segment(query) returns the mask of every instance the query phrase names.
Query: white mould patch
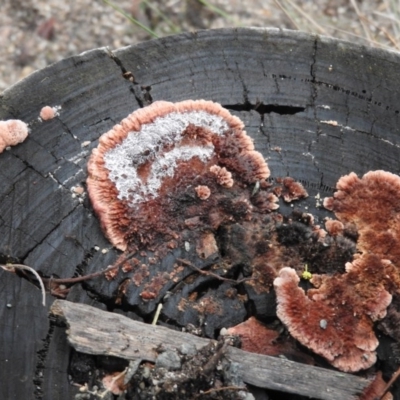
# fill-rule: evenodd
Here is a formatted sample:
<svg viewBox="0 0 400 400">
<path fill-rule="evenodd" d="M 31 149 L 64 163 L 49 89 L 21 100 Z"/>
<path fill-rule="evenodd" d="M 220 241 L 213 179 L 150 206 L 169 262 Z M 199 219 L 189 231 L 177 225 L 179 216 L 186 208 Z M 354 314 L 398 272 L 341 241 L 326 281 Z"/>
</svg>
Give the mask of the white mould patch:
<svg viewBox="0 0 400 400">
<path fill-rule="evenodd" d="M 105 165 L 109 172 L 109 178 L 116 186 L 119 193 L 118 198 L 122 200 L 128 200 L 133 206 L 156 196 L 164 178 L 173 176 L 178 161 L 187 161 L 195 157 L 204 162 L 210 159 L 214 153 L 213 145 L 203 146 L 172 146 L 180 142 L 182 138 L 182 133 L 190 124 L 207 129 L 220 136 L 229 129 L 228 125 L 222 117 L 202 111 L 193 111 L 183 113 L 173 112 L 161 117 L 156 118 L 153 122 L 142 126 L 140 132 L 132 131 L 121 144 L 105 153 L 104 159 Z M 138 175 L 137 168 L 147 162 L 152 163 L 150 173 L 145 183 Z M 172 148 L 168 151 L 163 151 L 167 146 Z"/>
</svg>

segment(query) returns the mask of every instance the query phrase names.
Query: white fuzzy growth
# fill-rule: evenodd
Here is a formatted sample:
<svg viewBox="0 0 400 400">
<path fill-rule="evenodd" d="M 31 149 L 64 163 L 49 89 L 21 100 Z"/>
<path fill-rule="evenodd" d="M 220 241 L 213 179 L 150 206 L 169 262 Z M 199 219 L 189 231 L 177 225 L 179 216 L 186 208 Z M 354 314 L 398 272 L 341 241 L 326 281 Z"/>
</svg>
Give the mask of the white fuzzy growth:
<svg viewBox="0 0 400 400">
<path fill-rule="evenodd" d="M 173 176 L 178 160 L 187 161 L 196 156 L 204 162 L 212 157 L 214 150 L 213 146 L 202 147 L 187 146 L 173 147 L 169 152 L 158 154 L 166 145 L 173 145 L 180 142 L 182 138 L 181 134 L 190 124 L 208 129 L 216 134 L 221 135 L 229 128 L 226 122 L 222 117 L 202 111 L 190 111 L 192 112 L 180 113 L 174 112 L 162 117 L 157 118 L 154 122 L 143 126 L 139 132 L 130 132 L 127 137 L 121 144 L 110 150 L 104 155 L 105 166 L 109 171 L 109 177 L 115 184 L 119 193 L 118 198 L 129 200 L 131 206 L 145 201 L 156 196 L 165 176 Z M 141 180 L 137 173 L 137 168 L 148 160 L 152 162 L 151 170 L 146 183 Z"/>
</svg>

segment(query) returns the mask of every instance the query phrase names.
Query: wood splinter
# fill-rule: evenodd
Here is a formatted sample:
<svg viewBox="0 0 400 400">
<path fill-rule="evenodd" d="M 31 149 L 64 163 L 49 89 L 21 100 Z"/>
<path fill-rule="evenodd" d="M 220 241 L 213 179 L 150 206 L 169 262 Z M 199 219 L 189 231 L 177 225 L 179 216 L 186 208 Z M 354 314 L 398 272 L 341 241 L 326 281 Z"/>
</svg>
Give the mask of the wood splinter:
<svg viewBox="0 0 400 400">
<path fill-rule="evenodd" d="M 160 326 L 154 326 L 136 321 L 117 314 L 103 311 L 87 305 L 74 303 L 63 300 L 56 300 L 51 307 L 50 312 L 68 326 L 67 333 L 69 342 L 77 351 L 89 354 L 114 356 L 130 360 L 143 360 L 155 362 L 158 355 L 156 349 L 161 345 L 166 349 L 175 350 L 181 342 L 195 346 L 199 351 L 213 340 L 198 337 L 187 333 L 176 331 Z M 302 364 L 285 359 L 251 353 L 242 350 L 228 345 L 223 355 L 230 361 L 238 364 L 243 381 L 254 386 L 289 393 L 293 393 L 318 399 L 335 400 L 339 398 L 348 399 L 357 399 L 360 395 L 369 385 L 371 381 L 367 379 L 344 373 Z M 313 377 L 310 380 L 304 377 Z"/>
</svg>

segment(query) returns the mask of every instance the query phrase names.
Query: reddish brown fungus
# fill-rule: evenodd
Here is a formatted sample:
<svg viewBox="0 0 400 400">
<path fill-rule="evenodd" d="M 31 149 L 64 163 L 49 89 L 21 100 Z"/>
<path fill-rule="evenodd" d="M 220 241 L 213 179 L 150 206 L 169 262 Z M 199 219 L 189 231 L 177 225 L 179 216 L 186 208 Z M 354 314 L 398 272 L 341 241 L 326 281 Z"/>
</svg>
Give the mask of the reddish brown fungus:
<svg viewBox="0 0 400 400">
<path fill-rule="evenodd" d="M 325 222 L 325 227 L 328 233 L 332 236 L 336 236 L 340 234 L 343 234 L 344 228 L 344 226 L 342 222 L 336 220 L 328 219 Z"/>
<path fill-rule="evenodd" d="M 274 282 L 278 302 L 277 314 L 280 319 L 288 328 L 291 335 L 301 343 L 326 359 L 336 367 L 344 371 L 353 372 L 370 367 L 376 362 L 376 349 L 378 342 L 372 329 L 373 323 L 371 316 L 382 316 L 391 300 L 391 295 L 382 288 L 374 288 L 371 284 L 363 290 L 360 297 L 353 295 L 354 287 L 363 283 L 362 277 L 346 274 L 332 277 L 322 276 L 321 288 L 310 290 L 306 293 L 298 286 L 299 278 L 294 269 L 288 268 L 283 268 Z"/>
<path fill-rule="evenodd" d="M 211 192 L 208 186 L 200 185 L 195 188 L 196 193 L 199 198 L 199 199 L 204 200 L 208 199 L 210 196 Z"/>
<path fill-rule="evenodd" d="M 252 203 L 256 205 L 260 212 L 270 212 L 279 208 L 279 200 L 277 196 L 273 193 L 264 191 L 260 191 L 252 197 Z"/>
<path fill-rule="evenodd" d="M 373 323 L 385 317 L 393 295 L 400 293 L 400 217 L 398 204 L 400 204 L 400 177 L 384 171 L 372 171 L 359 178 L 354 172 L 339 179 L 334 196 L 324 200 L 325 207 L 335 212 L 340 221 L 326 220 L 326 227 L 330 236 L 339 236 L 335 239 L 337 243 L 342 233 L 349 234 L 349 228 L 357 240 L 358 253 L 354 254 L 353 261 L 345 263 L 345 273 L 330 275 L 313 275 L 311 282 L 315 288 L 308 290 L 306 294 L 298 285 L 299 279 L 294 269 L 283 268 L 274 283 L 278 305 L 277 314 L 292 335 L 303 344 L 324 357 L 339 369 L 353 372 L 372 366 L 376 360 L 376 349 L 378 342 L 373 330 Z"/>
<path fill-rule="evenodd" d="M 250 196 L 249 191 L 243 193 L 247 185 L 268 177 L 269 169 L 261 154 L 255 151 L 252 141 L 243 130 L 243 123 L 218 104 L 208 101 L 196 101 L 188 100 L 180 103 L 156 102 L 149 106 L 134 112 L 99 139 L 99 145 L 93 152 L 88 164 L 88 191 L 93 207 L 101 222 L 102 227 L 112 244 L 121 250 L 144 247 L 173 239 L 178 241 L 187 221 L 202 221 L 215 229 L 223 222 L 242 218 L 241 205 L 234 198 L 247 200 Z M 190 203 L 187 193 L 193 193 L 193 187 L 198 198 L 209 201 Z"/>
<path fill-rule="evenodd" d="M 241 349 L 247 351 L 254 353 L 275 356 L 284 356 L 290 359 L 300 360 L 308 364 L 314 364 L 313 358 L 299 351 L 296 346 L 295 342 L 292 338 L 288 337 L 283 340 L 278 331 L 269 328 L 254 317 L 250 317 L 249 319 L 231 328 L 227 329 L 226 334 L 239 336 L 241 340 Z"/>
<path fill-rule="evenodd" d="M 224 167 L 221 167 L 217 165 L 214 165 L 210 167 L 210 172 L 212 172 L 216 177 L 217 182 L 222 186 L 229 188 L 232 187 L 234 182 L 232 178 L 232 174 Z"/>
<path fill-rule="evenodd" d="M 398 245 L 400 238 L 400 216 L 398 205 L 400 201 L 400 177 L 394 174 L 380 170 L 368 172 L 361 179 L 354 173 L 341 177 L 337 184 L 337 190 L 333 197 L 324 199 L 324 206 L 334 212 L 341 222 L 354 224 L 359 235 L 357 247 L 361 251 L 373 252 L 383 258 L 389 259 L 396 263 L 400 263 L 400 249 Z"/>
<path fill-rule="evenodd" d="M 308 197 L 308 193 L 307 192 L 301 183 L 297 182 L 292 178 L 291 177 L 287 177 L 283 179 L 283 186 L 281 194 L 283 198 L 286 202 L 289 202 L 303 198 Z"/>
</svg>

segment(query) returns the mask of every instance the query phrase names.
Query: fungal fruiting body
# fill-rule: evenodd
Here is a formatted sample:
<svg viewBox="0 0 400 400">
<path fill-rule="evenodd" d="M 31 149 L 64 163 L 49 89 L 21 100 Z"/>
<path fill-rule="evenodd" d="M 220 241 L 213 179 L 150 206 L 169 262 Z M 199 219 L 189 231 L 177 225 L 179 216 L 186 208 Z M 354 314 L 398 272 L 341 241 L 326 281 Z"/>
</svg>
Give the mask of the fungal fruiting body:
<svg viewBox="0 0 400 400">
<path fill-rule="evenodd" d="M 94 209 L 99 217 L 104 231 L 113 245 L 122 250 L 154 245 L 158 238 L 164 242 L 179 239 L 180 232 L 186 227 L 185 221 L 196 219 L 206 228 L 217 229 L 221 223 L 245 218 L 250 208 L 247 186 L 269 177 L 270 172 L 262 155 L 254 150 L 253 142 L 247 135 L 242 122 L 218 104 L 208 101 L 187 101 L 172 103 L 160 101 L 133 113 L 100 138 L 98 148 L 94 150 L 88 164 L 88 190 Z"/>
<path fill-rule="evenodd" d="M 103 230 L 113 245 L 128 255 L 122 266 L 123 273 L 131 273 L 131 278 L 124 287 L 133 286 L 142 302 L 156 302 L 167 289 L 184 277 L 185 263 L 178 264 L 176 257 L 167 269 L 159 268 L 165 256 L 176 249 L 200 260 L 220 258 L 219 268 L 225 271 L 242 269 L 247 274 L 243 287 L 250 299 L 269 292 L 274 284 L 277 301 L 277 315 L 294 338 L 341 370 L 354 372 L 375 364 L 378 341 L 373 330 L 374 322 L 384 318 L 393 295 L 400 295 L 400 276 L 398 269 L 400 262 L 400 177 L 381 171 L 370 172 L 360 179 L 353 173 L 339 179 L 335 196 L 324 201 L 325 207 L 334 212 L 338 220 L 326 219 L 326 231 L 314 223 L 313 215 L 294 211 L 289 217 L 276 213 L 279 197 L 290 202 L 309 196 L 303 186 L 289 177 L 276 180 L 277 186 L 266 180 L 271 174 L 262 155 L 255 150 L 252 140 L 245 134 L 243 122 L 214 102 L 189 100 L 178 103 L 158 102 L 134 112 L 101 137 L 89 160 L 87 186 L 92 205 L 100 220 Z M 314 286 L 306 292 L 299 287 L 300 277 Z M 193 297 L 191 312 L 202 309 Z"/>
<path fill-rule="evenodd" d="M 336 367 L 344 371 L 354 372 L 372 366 L 376 360 L 376 350 L 378 342 L 373 329 L 374 322 L 384 318 L 394 295 L 400 294 L 400 177 L 384 171 L 372 171 L 359 178 L 354 172 L 339 179 L 334 197 L 324 199 L 324 206 L 335 213 L 339 221 L 328 220 L 326 224 L 329 234 L 338 238 L 348 226 L 358 234 L 357 247 L 358 253 L 354 254 L 353 259 L 345 264 L 345 271 L 331 275 L 326 274 L 322 275 L 314 274 L 310 280 L 314 287 L 306 292 L 298 287 L 299 277 L 293 268 L 283 268 L 274 282 L 277 298 L 277 315 L 286 326 L 293 337 L 318 354 L 323 356 Z M 324 330 L 320 322 L 324 320 Z"/>
<path fill-rule="evenodd" d="M 51 107 L 49 106 L 45 106 L 41 109 L 40 114 L 40 118 L 44 121 L 46 121 L 55 118 L 58 114 L 58 110 L 62 109 L 61 108 L 60 106 Z"/>
<path fill-rule="evenodd" d="M 5 121 L 0 121 L 0 153 L 4 151 L 7 147 L 16 145 L 23 142 L 27 138 L 29 131 L 28 125 L 20 120 L 7 120 Z"/>
</svg>

